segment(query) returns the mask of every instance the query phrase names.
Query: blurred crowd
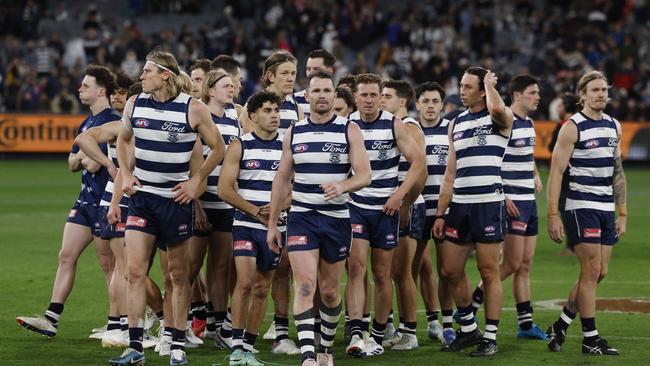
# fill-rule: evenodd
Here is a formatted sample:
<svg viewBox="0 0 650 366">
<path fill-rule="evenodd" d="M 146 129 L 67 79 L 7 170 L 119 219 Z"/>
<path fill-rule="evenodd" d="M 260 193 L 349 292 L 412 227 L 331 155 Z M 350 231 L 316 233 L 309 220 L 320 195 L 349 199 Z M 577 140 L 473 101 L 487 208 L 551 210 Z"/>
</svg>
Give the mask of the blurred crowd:
<svg viewBox="0 0 650 366">
<path fill-rule="evenodd" d="M 124 0 L 123 13 L 101 11 L 110 2 L 88 3 L 31 0 L 0 3 L 0 111 L 15 112 L 50 111 L 56 113 L 77 113 L 80 109 L 76 93 L 85 65 L 95 63 L 120 68 L 133 77 L 138 76 L 146 54 L 155 47 L 172 52 L 184 67 L 199 57 L 213 58 L 222 53 L 231 54 L 245 66 L 242 101 L 258 87 L 262 62 L 273 49 L 285 49 L 295 54 L 302 64 L 310 50 L 324 47 L 338 58 L 337 74 L 375 72 L 385 78 L 404 79 L 416 83 L 434 79 L 444 85 L 452 103 L 461 103 L 452 95 L 457 94 L 459 77 L 468 65 L 480 65 L 496 71 L 504 96 L 508 80 L 517 73 L 528 72 L 541 78 L 543 98 L 535 118 L 555 119 L 552 103 L 561 93 L 573 91 L 580 74 L 592 69 L 604 70 L 611 83 L 609 112 L 621 120 L 650 120 L 650 2 L 626 0 L 561 1 L 507 0 L 391 1 L 369 0 L 239 0 L 205 1 L 187 0 L 165 1 Z M 73 29 L 65 34 L 56 30 L 70 23 Z M 149 18 L 159 20 L 153 26 Z"/>
</svg>

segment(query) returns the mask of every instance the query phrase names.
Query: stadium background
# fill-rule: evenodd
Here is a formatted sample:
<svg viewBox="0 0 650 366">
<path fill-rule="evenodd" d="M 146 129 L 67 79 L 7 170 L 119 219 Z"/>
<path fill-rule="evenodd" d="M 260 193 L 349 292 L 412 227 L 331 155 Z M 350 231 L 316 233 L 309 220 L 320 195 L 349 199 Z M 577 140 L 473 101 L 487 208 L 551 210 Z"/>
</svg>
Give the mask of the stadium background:
<svg viewBox="0 0 650 366">
<path fill-rule="evenodd" d="M 479 64 L 496 70 L 504 96 L 508 79 L 519 72 L 530 72 L 542 79 L 542 101 L 534 119 L 556 121 L 553 105 L 558 94 L 572 90 L 581 72 L 594 68 L 605 71 L 611 82 L 609 113 L 621 119 L 628 144 L 626 158 L 630 218 L 628 232 L 614 252 L 608 278 L 599 288 L 599 298 L 646 298 L 650 296 L 650 275 L 646 247 L 650 176 L 647 167 L 650 138 L 650 47 L 650 3 L 642 1 L 362 1 L 200 1 L 188 0 L 166 1 L 123 0 L 87 2 L 67 1 L 0 1 L 0 199 L 0 344 L 3 351 L 2 364 L 38 365 L 70 363 L 101 364 L 116 352 L 99 349 L 98 343 L 87 339 L 89 329 L 103 323 L 106 307 L 106 291 L 92 249 L 81 256 L 75 289 L 67 302 L 60 335 L 49 341 L 21 331 L 13 321 L 18 313 L 41 312 L 49 297 L 63 222 L 78 190 L 79 176 L 67 172 L 63 155 L 51 153 L 68 150 L 74 136 L 74 129 L 87 111 L 78 103 L 76 91 L 86 64 L 99 63 L 122 69 L 136 77 L 147 52 L 157 46 L 172 52 L 186 68 L 197 57 L 212 58 L 221 53 L 233 54 L 244 66 L 244 87 L 240 102 L 258 88 L 262 61 L 273 49 L 282 48 L 295 53 L 299 60 L 299 75 L 304 75 L 306 52 L 322 46 L 338 56 L 337 75 L 370 71 L 388 78 L 402 78 L 417 83 L 430 79 L 443 83 L 448 92 L 447 111 L 458 109 L 457 80 L 466 66 Z M 542 343 L 516 341 L 513 336 L 516 324 L 508 280 L 504 286 L 506 297 L 500 336 L 502 354 L 497 358 L 501 364 L 648 364 L 648 301 L 636 300 L 639 312 L 609 310 L 599 314 L 598 325 L 604 335 L 624 353 L 616 360 L 585 358 L 579 354 L 580 326 L 572 326 L 565 353 L 549 355 Z M 542 220 L 537 254 L 532 280 L 534 302 L 565 298 L 579 268 L 575 258 L 558 256 L 561 248 L 552 244 L 545 233 L 544 196 L 539 194 Z M 421 350 L 406 355 L 390 352 L 372 363 L 423 362 L 471 364 L 465 357 L 439 353 L 420 331 Z M 225 352 L 204 347 L 188 354 L 194 364 L 224 363 Z M 546 303 L 537 303 L 535 320 L 545 328 L 557 315 L 557 310 Z M 290 358 L 273 357 L 264 351 L 263 359 L 283 364 L 296 363 Z M 364 361 L 348 359 L 339 348 L 337 361 L 356 365 Z M 549 156 L 542 142 L 536 156 Z M 167 360 L 150 357 L 149 364 L 164 364 Z M 473 282 L 478 278 L 473 264 L 469 264 Z M 271 344 L 260 341 L 260 349 L 267 352 Z M 305 81 L 301 76 L 296 89 Z"/>
</svg>

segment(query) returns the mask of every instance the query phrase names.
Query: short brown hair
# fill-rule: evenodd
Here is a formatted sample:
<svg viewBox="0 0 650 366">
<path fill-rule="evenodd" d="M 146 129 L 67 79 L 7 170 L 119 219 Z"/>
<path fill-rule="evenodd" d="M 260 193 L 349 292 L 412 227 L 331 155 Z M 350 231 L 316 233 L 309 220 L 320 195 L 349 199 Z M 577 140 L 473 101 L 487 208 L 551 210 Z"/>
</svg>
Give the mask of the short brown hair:
<svg viewBox="0 0 650 366">
<path fill-rule="evenodd" d="M 356 76 L 356 80 L 357 86 L 360 84 L 375 84 L 379 85 L 380 93 L 383 88 L 384 84 L 382 80 L 378 75 L 370 73 L 365 73 Z"/>
<path fill-rule="evenodd" d="M 108 100 L 112 94 L 113 94 L 116 88 L 116 84 L 115 75 L 107 67 L 98 65 L 89 65 L 85 71 L 85 75 L 90 76 L 95 78 L 96 84 L 100 87 L 105 89 L 106 91 L 105 95 Z"/>
<path fill-rule="evenodd" d="M 407 82 L 403 80 L 389 80 L 384 83 L 384 88 L 390 88 L 396 90 L 396 95 L 400 98 L 405 98 L 407 101 L 407 106 L 413 100 L 414 96 L 414 92 L 412 86 Z"/>
<path fill-rule="evenodd" d="M 211 67 L 211 61 L 205 58 L 201 58 L 194 61 L 190 68 L 190 72 L 197 69 L 200 69 L 204 71 L 204 73 L 208 73 L 210 71 Z"/>
</svg>

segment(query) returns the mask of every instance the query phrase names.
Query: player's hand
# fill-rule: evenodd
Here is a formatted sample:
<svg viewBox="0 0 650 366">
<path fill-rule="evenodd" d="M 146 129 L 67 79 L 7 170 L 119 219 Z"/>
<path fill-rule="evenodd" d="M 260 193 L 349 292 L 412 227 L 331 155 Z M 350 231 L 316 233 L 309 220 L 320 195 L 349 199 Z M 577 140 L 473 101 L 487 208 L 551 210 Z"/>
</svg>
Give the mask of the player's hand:
<svg viewBox="0 0 650 366">
<path fill-rule="evenodd" d="M 107 220 L 109 224 L 113 225 L 118 224 L 121 218 L 121 208 L 117 205 L 110 205 L 107 215 Z"/>
<path fill-rule="evenodd" d="M 345 192 L 343 187 L 341 183 L 339 182 L 333 182 L 329 183 L 321 184 L 320 186 L 325 194 L 325 200 L 330 200 L 338 197 L 341 195 Z"/>
<path fill-rule="evenodd" d="M 534 177 L 535 192 L 539 193 L 543 191 L 543 184 L 541 178 L 538 174 L 535 174 Z"/>
<path fill-rule="evenodd" d="M 386 215 L 391 216 L 395 215 L 395 214 L 399 213 L 403 200 L 403 195 L 399 194 L 397 190 L 396 192 L 391 195 L 383 207 L 383 211 Z"/>
<path fill-rule="evenodd" d="M 205 232 L 210 230 L 210 225 L 205 212 L 199 202 L 197 202 L 199 201 L 195 202 L 195 222 L 194 220 L 195 229 L 199 231 Z"/>
<path fill-rule="evenodd" d="M 509 217 L 513 218 L 517 218 L 521 215 L 517 207 L 513 202 L 513 201 L 508 198 L 505 198 L 506 208 L 507 213 Z"/>
<path fill-rule="evenodd" d="M 498 80 L 495 73 L 494 74 L 491 70 L 487 70 L 487 74 L 485 76 L 483 80 L 485 86 L 490 86 L 494 88 L 496 87 Z"/>
<path fill-rule="evenodd" d="M 557 243 L 560 244 L 564 241 L 564 230 L 562 221 L 557 213 L 556 215 L 552 215 L 548 217 L 548 230 L 550 238 Z"/>
<path fill-rule="evenodd" d="M 269 225 L 267 232 L 267 243 L 271 251 L 277 254 L 279 254 L 282 247 L 282 238 L 281 234 L 276 225 Z"/>
<path fill-rule="evenodd" d="M 400 219 L 399 225 L 399 229 L 403 229 L 407 228 L 410 222 L 411 218 L 411 207 L 413 206 L 409 206 L 403 205 L 400 209 L 399 216 L 400 214 L 399 221 Z"/>
<path fill-rule="evenodd" d="M 617 217 L 615 225 L 616 229 L 616 233 L 619 238 L 623 236 L 626 232 L 627 220 L 627 216 L 619 216 Z"/>
<path fill-rule="evenodd" d="M 199 181 L 196 176 L 188 180 L 180 183 L 173 187 L 172 190 L 174 193 L 173 197 L 175 202 L 182 204 L 187 204 L 196 198 L 195 195 L 198 189 Z"/>
<path fill-rule="evenodd" d="M 445 220 L 442 218 L 436 218 L 433 225 L 432 232 L 433 236 L 437 239 L 444 239 L 444 234 Z"/>
<path fill-rule="evenodd" d="M 271 208 L 271 204 L 269 203 L 268 203 L 264 205 L 259 207 L 260 209 L 260 214 L 268 216 L 270 215 Z"/>
<path fill-rule="evenodd" d="M 142 187 L 142 185 L 136 177 L 131 173 L 125 171 L 122 175 L 122 191 L 130 196 L 134 195 L 137 191 L 136 187 Z"/>
</svg>

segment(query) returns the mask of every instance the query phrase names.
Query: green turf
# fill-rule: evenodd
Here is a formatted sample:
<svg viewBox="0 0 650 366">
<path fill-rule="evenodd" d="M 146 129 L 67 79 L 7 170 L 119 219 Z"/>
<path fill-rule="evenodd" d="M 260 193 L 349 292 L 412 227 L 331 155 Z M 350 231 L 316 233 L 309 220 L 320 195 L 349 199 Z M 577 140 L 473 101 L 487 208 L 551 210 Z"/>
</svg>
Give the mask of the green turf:
<svg viewBox="0 0 650 366">
<path fill-rule="evenodd" d="M 15 323 L 15 316 L 42 314 L 48 304 L 53 280 L 55 274 L 63 224 L 79 189 L 79 175 L 68 173 L 64 162 L 16 161 L 0 161 L 0 365 L 103 365 L 107 359 L 121 352 L 117 350 L 102 350 L 98 341 L 87 339 L 90 329 L 104 324 L 107 309 L 106 288 L 92 245 L 80 258 L 74 290 L 66 303 L 59 333 L 54 340 L 27 332 Z M 336 363 L 348 365 L 438 364 L 469 365 L 477 364 L 506 365 L 553 365 L 560 364 L 583 365 L 617 364 L 624 365 L 647 365 L 650 358 L 650 315 L 604 312 L 598 312 L 597 323 L 600 333 L 623 352 L 620 357 L 612 358 L 583 356 L 580 352 L 581 331 L 578 320 L 570 329 L 564 352 L 557 354 L 547 352 L 544 342 L 516 340 L 516 316 L 509 281 L 504 283 L 505 302 L 498 338 L 501 353 L 492 359 L 479 361 L 469 358 L 467 354 L 447 354 L 439 351 L 439 346 L 426 339 L 424 313 L 418 313 L 420 350 L 406 353 L 387 351 L 384 356 L 367 360 L 357 360 L 344 355 L 342 336 L 337 335 Z M 614 251 L 607 280 L 599 287 L 598 297 L 650 297 L 650 264 L 646 243 L 650 218 L 650 171 L 630 168 L 627 172 L 629 192 L 629 212 L 628 233 Z M 547 237 L 544 197 L 540 196 L 540 237 L 532 277 L 532 292 L 534 301 L 566 297 L 579 271 L 575 258 L 558 256 L 561 247 L 551 242 Z M 227 351 L 216 351 L 207 345 L 197 350 L 189 350 L 189 358 L 192 365 L 226 364 Z M 263 360 L 283 365 L 298 364 L 298 358 L 278 357 L 270 354 L 270 342 L 261 340 L 257 344 Z M 536 322 L 545 329 L 558 315 L 557 310 L 547 310 L 537 307 L 534 315 Z M 147 365 L 167 365 L 169 360 L 147 351 Z M 468 271 L 474 284 L 478 275 L 474 263 L 469 261 Z M 154 277 L 160 284 L 160 274 L 155 270 Z M 272 317 L 267 313 L 264 330 Z"/>
</svg>

